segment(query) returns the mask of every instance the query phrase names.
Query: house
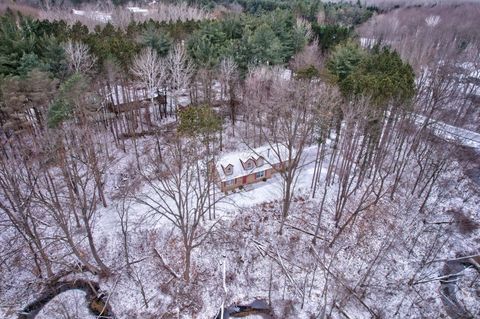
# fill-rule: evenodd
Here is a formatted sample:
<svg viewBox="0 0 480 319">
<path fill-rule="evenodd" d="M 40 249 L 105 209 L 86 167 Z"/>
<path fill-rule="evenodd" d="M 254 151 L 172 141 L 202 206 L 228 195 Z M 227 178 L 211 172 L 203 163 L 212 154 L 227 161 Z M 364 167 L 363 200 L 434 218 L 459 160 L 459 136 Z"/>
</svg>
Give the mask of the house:
<svg viewBox="0 0 480 319">
<path fill-rule="evenodd" d="M 287 167 L 288 161 L 288 149 L 284 146 L 280 144 L 275 144 L 261 147 L 247 151 L 227 154 L 219 158 L 215 163 L 215 178 L 222 192 L 227 192 L 234 189 L 243 187 L 245 185 L 268 180 L 277 172 Z"/>
</svg>

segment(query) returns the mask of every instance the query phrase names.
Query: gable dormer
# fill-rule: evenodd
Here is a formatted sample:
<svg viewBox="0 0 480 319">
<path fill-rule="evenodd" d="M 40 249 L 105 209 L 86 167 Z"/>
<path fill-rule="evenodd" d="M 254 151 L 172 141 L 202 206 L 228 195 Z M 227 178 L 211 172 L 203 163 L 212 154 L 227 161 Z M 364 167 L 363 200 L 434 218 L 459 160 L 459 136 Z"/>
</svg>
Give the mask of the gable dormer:
<svg viewBox="0 0 480 319">
<path fill-rule="evenodd" d="M 256 165 L 254 159 L 252 158 L 250 158 L 245 161 L 245 162 L 241 160 L 239 161 L 241 162 L 244 169 L 245 170 L 249 170 L 253 169 Z"/>
<path fill-rule="evenodd" d="M 259 156 L 255 162 L 256 166 L 259 167 L 263 166 L 264 164 L 264 158 L 261 156 Z"/>
<path fill-rule="evenodd" d="M 222 164 L 222 168 L 224 172 L 224 174 L 228 176 L 228 175 L 232 175 L 233 173 L 233 165 L 231 164 L 226 165 L 228 166 L 223 166 Z"/>
</svg>

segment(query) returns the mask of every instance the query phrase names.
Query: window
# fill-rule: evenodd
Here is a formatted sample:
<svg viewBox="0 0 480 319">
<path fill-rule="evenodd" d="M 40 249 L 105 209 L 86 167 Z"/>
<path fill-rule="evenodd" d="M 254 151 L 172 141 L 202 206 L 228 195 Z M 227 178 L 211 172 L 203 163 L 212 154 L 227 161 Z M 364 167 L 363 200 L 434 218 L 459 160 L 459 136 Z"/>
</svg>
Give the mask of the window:
<svg viewBox="0 0 480 319">
<path fill-rule="evenodd" d="M 248 160 L 246 163 L 246 169 L 252 169 L 253 167 L 253 162 L 252 160 Z"/>
<path fill-rule="evenodd" d="M 257 172 L 255 175 L 256 179 L 263 178 L 265 175 L 265 171 L 260 171 L 262 172 Z"/>
<path fill-rule="evenodd" d="M 228 180 L 225 182 L 225 186 L 230 186 L 235 184 L 235 179 L 231 179 L 233 180 Z"/>
<path fill-rule="evenodd" d="M 224 168 L 225 175 L 229 175 L 233 174 L 233 165 L 229 164 L 228 166 Z"/>
</svg>

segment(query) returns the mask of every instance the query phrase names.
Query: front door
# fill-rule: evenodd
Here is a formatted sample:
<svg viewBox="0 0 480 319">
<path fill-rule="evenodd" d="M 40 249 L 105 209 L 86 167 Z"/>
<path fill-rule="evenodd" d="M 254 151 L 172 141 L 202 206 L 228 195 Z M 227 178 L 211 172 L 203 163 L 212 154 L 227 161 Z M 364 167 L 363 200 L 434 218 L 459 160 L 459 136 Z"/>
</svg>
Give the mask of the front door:
<svg viewBox="0 0 480 319">
<path fill-rule="evenodd" d="M 247 183 L 247 176 L 243 176 L 242 185 L 243 183 L 243 185 Z"/>
</svg>

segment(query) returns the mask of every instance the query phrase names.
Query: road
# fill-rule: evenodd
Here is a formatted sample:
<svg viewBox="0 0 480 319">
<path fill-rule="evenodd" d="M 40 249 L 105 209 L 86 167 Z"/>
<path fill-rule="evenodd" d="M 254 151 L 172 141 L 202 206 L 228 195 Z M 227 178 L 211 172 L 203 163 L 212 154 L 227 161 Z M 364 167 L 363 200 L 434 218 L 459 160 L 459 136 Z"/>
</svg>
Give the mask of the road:
<svg viewBox="0 0 480 319">
<path fill-rule="evenodd" d="M 432 119 L 431 118 L 428 127 L 432 130 L 434 134 L 448 141 L 450 141 L 466 146 L 478 149 L 480 150 L 480 133 L 478 133 L 465 129 L 450 125 L 446 123 Z M 420 125 L 424 123 L 427 118 L 424 116 L 419 114 L 415 114 L 415 119 L 416 123 Z"/>
</svg>

